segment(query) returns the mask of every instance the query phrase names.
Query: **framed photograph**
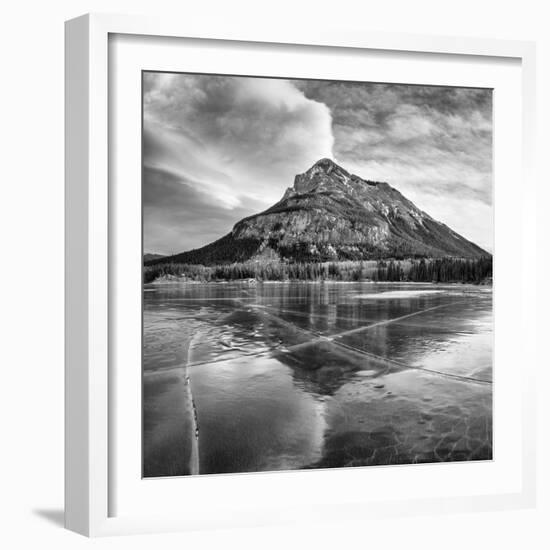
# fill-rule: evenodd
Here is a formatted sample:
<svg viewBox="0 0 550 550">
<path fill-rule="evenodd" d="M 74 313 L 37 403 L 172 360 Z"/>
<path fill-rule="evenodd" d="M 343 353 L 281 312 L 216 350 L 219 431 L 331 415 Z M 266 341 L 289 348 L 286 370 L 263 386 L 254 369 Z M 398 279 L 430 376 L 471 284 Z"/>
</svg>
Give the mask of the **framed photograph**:
<svg viewBox="0 0 550 550">
<path fill-rule="evenodd" d="M 527 507 L 534 503 L 534 292 L 529 275 L 535 258 L 532 165 L 534 106 L 534 47 L 532 43 L 311 29 L 303 32 L 265 27 L 238 31 L 127 16 L 87 15 L 66 23 L 66 527 L 89 536 L 366 517 Z"/>
</svg>

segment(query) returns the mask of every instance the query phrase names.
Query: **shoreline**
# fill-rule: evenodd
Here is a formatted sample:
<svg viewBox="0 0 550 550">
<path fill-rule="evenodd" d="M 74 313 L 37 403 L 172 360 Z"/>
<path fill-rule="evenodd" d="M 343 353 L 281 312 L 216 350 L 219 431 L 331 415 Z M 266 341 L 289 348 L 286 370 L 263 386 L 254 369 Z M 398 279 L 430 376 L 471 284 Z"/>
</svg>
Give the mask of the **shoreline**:
<svg viewBox="0 0 550 550">
<path fill-rule="evenodd" d="M 375 281 L 368 279 L 356 281 L 341 281 L 328 279 L 312 280 L 298 280 L 300 279 L 277 281 L 279 280 L 269 280 L 245 279 L 206 281 L 185 280 L 184 278 L 178 278 L 174 277 L 173 279 L 160 279 L 147 283 L 143 283 L 143 288 L 145 291 L 149 288 L 157 286 L 174 285 L 210 285 L 247 284 L 251 286 L 261 285 L 290 284 L 331 284 L 348 285 L 361 284 L 384 285 L 410 285 L 433 286 L 454 286 L 491 287 L 492 289 L 493 283 L 484 283 L 450 282 L 402 281 Z"/>
</svg>

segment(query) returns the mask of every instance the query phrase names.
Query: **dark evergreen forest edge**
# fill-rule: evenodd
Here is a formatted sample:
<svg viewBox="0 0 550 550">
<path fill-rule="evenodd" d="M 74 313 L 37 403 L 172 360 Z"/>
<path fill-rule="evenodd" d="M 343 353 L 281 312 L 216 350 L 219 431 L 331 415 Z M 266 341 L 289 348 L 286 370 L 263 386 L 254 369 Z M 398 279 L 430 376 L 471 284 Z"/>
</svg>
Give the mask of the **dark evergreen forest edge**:
<svg viewBox="0 0 550 550">
<path fill-rule="evenodd" d="M 254 279 L 260 281 L 291 281 L 295 280 L 316 281 L 357 281 L 459 283 L 481 284 L 492 282 L 492 257 L 482 257 L 475 259 L 451 258 L 427 259 L 353 260 L 336 262 L 322 261 L 289 262 L 278 260 L 252 260 L 207 266 L 199 264 L 182 263 L 172 260 L 164 262 L 160 259 L 144 263 L 144 284 L 160 279 L 166 280 L 175 279 L 185 282 L 209 282 Z"/>
</svg>

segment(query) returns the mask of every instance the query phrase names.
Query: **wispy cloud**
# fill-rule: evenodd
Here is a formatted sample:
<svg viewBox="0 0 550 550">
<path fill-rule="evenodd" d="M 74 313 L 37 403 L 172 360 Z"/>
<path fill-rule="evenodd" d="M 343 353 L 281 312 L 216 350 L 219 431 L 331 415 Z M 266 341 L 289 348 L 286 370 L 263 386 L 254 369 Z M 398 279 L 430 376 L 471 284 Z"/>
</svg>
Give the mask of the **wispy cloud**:
<svg viewBox="0 0 550 550">
<path fill-rule="evenodd" d="M 145 167 L 144 172 L 145 183 L 143 190 L 144 214 L 144 250 L 152 250 L 167 254 L 177 253 L 216 240 L 239 219 L 263 208 L 263 204 L 241 196 L 242 204 L 229 208 L 213 200 L 209 192 L 194 181 L 184 179 L 172 173 L 157 168 Z M 220 232 L 220 228 L 225 228 Z"/>
</svg>

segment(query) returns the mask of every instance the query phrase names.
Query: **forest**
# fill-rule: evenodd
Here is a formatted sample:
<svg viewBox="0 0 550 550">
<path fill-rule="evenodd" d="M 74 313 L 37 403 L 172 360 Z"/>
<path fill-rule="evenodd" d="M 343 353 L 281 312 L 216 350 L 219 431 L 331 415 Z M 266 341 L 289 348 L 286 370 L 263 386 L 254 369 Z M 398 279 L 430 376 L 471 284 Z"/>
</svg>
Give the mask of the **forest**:
<svg viewBox="0 0 550 550">
<path fill-rule="evenodd" d="M 144 266 L 143 277 L 144 283 L 150 283 L 160 278 L 167 279 L 176 278 L 183 281 L 209 282 L 254 279 L 260 281 L 276 281 L 295 280 L 318 281 L 326 280 L 337 281 L 412 282 L 452 283 L 471 283 L 476 284 L 492 282 L 492 257 L 483 257 L 478 259 L 450 258 L 401 260 L 318 262 L 252 261 L 210 266 L 173 262 L 158 263 Z"/>
</svg>

